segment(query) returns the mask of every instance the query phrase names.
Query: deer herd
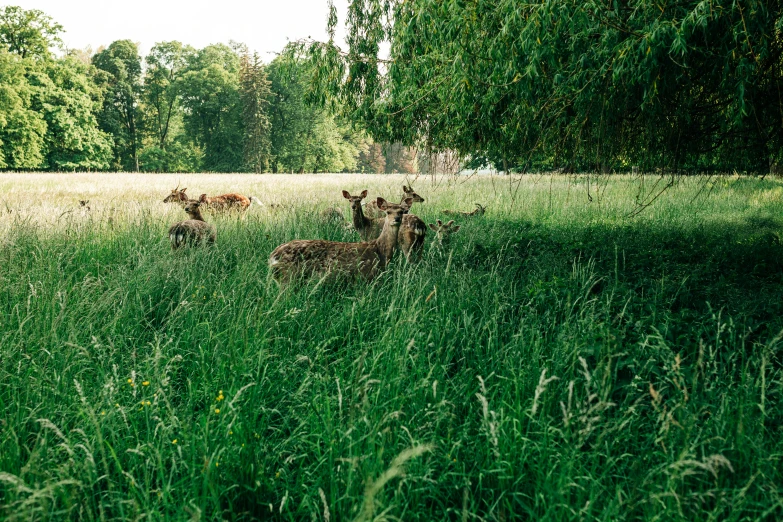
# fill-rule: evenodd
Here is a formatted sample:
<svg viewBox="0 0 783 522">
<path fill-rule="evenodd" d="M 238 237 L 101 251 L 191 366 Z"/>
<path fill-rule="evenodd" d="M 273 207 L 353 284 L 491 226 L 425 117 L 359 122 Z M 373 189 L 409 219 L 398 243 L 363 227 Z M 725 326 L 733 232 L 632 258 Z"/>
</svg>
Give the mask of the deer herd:
<svg viewBox="0 0 783 522">
<path fill-rule="evenodd" d="M 337 274 L 349 277 L 361 277 L 369 281 L 385 269 L 397 250 L 401 250 L 408 262 L 415 262 L 422 257 L 427 226 L 418 216 L 410 213 L 413 203 L 423 203 L 424 199 L 408 186 L 403 186 L 403 196 L 397 205 L 379 197 L 362 204 L 368 195 L 367 189 L 354 196 L 344 189 L 341 194 L 350 204 L 352 226 L 360 236 L 361 242 L 341 242 L 322 240 L 294 240 L 279 246 L 271 253 L 269 260 L 270 274 L 280 284 L 286 283 L 298 276 L 316 276 L 321 277 Z M 264 205 L 255 198 L 233 193 L 212 197 L 203 194 L 197 199 L 190 199 L 186 193 L 187 188 L 176 187 L 162 202 L 182 204 L 190 219 L 173 224 L 168 232 L 172 249 L 203 244 L 214 244 L 216 240 L 216 227 L 204 219 L 201 209 L 217 213 L 248 210 L 253 203 Z M 447 245 L 450 237 L 461 228 L 451 220 L 444 224 L 440 219 L 436 224 L 430 223 L 429 227 L 435 234 L 434 246 L 441 248 Z M 344 215 L 339 208 L 331 207 L 319 214 L 324 221 L 344 222 Z M 444 210 L 446 215 L 467 217 L 484 215 L 485 209 L 482 205 L 476 204 L 476 209 L 471 212 Z"/>
</svg>

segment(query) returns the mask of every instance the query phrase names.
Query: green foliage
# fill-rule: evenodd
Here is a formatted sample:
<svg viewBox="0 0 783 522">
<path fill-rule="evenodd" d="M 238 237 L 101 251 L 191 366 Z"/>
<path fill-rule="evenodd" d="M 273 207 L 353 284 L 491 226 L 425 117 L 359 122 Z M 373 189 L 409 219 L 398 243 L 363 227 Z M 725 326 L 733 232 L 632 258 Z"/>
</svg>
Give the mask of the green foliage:
<svg viewBox="0 0 783 522">
<path fill-rule="evenodd" d="M 17 6 L 2 6 L 0 10 L 0 46 L 4 46 L 9 52 L 17 54 L 23 58 L 42 59 L 48 59 L 51 55 L 50 50 L 54 47 L 60 47 L 62 42 L 59 36 L 64 29 L 41 10 L 25 10 Z"/>
<path fill-rule="evenodd" d="M 265 172 L 269 171 L 271 142 L 270 134 L 271 130 L 271 123 L 268 108 L 272 94 L 264 65 L 256 52 L 252 57 L 246 50 L 241 57 L 240 68 L 240 96 L 242 107 L 242 117 L 245 131 L 244 144 L 244 170 L 255 172 Z"/>
<path fill-rule="evenodd" d="M 403 184 L 403 177 L 275 176 L 262 181 L 269 202 L 288 197 L 292 211 L 268 214 L 256 205 L 246 219 L 206 216 L 218 226 L 218 247 L 171 254 L 165 230 L 185 213 L 159 201 L 180 176 L 72 176 L 55 183 L 4 174 L 0 186 L 11 212 L 0 224 L 0 405 L 0 519 L 9 520 L 240 518 L 286 520 L 333 519 L 465 520 L 762 521 L 783 519 L 783 344 L 782 183 L 737 177 L 682 179 L 636 220 L 624 219 L 651 187 L 626 177 L 529 177 L 514 185 L 478 177 L 456 184 L 419 180 L 415 188 L 428 200 L 415 211 L 430 223 L 446 208 L 470 209 L 477 200 L 488 207 L 486 216 L 463 221 L 448 250 L 430 250 L 416 267 L 395 259 L 390 271 L 373 283 L 339 286 L 311 283 L 282 292 L 267 279 L 266 255 L 278 244 L 297 238 L 356 239 L 355 234 L 319 222 L 316 210 L 341 203 L 340 188 L 369 188 L 373 196 Z M 259 184 L 258 177 L 193 176 L 206 193 L 229 185 L 247 193 Z M 82 193 L 70 186 L 98 185 L 90 215 L 67 214 Z M 402 464 L 398 457 L 411 447 L 428 449 Z M 590 203 L 585 196 L 588 180 L 603 187 Z"/>
<path fill-rule="evenodd" d="M 202 168 L 208 171 L 225 172 L 240 171 L 244 162 L 243 127 L 239 81 L 239 57 L 230 47 L 221 44 L 208 46 L 194 55 L 181 82 L 182 104 L 186 111 L 184 121 L 187 132 L 204 151 L 204 155 Z"/>
<path fill-rule="evenodd" d="M 9 6 L 0 9 L 0 169 L 168 171 L 244 171 L 263 172 L 272 169 L 307 171 L 331 171 L 356 170 L 358 154 L 366 148 L 366 137 L 342 119 L 336 119 L 328 112 L 307 106 L 305 92 L 314 70 L 303 62 L 288 72 L 294 96 L 275 96 L 265 65 L 242 44 L 212 45 L 198 51 L 177 41 L 156 43 L 146 58 L 144 70 L 136 44 L 128 40 L 117 40 L 91 57 L 91 50 L 69 51 L 62 58 L 55 57 L 50 50 L 61 47 L 62 27 L 42 12 Z M 278 113 L 286 116 L 275 123 L 281 128 L 273 130 L 272 102 Z"/>
<path fill-rule="evenodd" d="M 44 159 L 45 135 L 47 127 L 43 117 L 32 108 L 34 90 L 26 79 L 26 62 L 18 56 L 0 49 L 0 168 L 13 169 L 33 169 L 39 167 Z"/>
<path fill-rule="evenodd" d="M 312 63 L 290 50 L 277 57 L 269 66 L 268 70 L 273 96 L 270 110 L 272 123 L 271 146 L 275 164 L 272 171 L 279 172 L 331 172 L 354 171 L 357 166 L 356 159 L 360 152 L 367 147 L 365 135 L 354 130 L 350 124 L 327 111 L 309 104 L 307 99 L 308 87 L 313 74 Z"/>
<path fill-rule="evenodd" d="M 646 1 L 609 3 L 577 0 L 520 4 L 517 0 L 454 2 L 435 0 L 351 0 L 348 13 L 348 50 L 344 54 L 331 42 L 309 46 L 318 65 L 317 100 L 336 100 L 350 118 L 363 123 L 377 141 L 422 145 L 432 150 L 455 150 L 465 155 L 482 156 L 497 165 L 518 167 L 625 168 L 632 164 L 677 169 L 732 169 L 765 171 L 783 148 L 783 114 L 779 106 L 783 64 L 782 9 L 780 1 L 708 2 L 689 0 L 660 4 Z M 389 49 L 389 59 L 382 58 L 381 49 Z M 338 21 L 332 16 L 330 28 Z"/>
<path fill-rule="evenodd" d="M 201 169 L 203 155 L 202 151 L 198 147 L 187 141 L 184 134 L 177 139 L 168 143 L 166 149 L 162 149 L 155 145 L 151 145 L 144 147 L 140 153 L 140 167 L 142 171 L 161 172 L 197 172 Z"/>
<path fill-rule="evenodd" d="M 42 70 L 30 73 L 30 82 L 35 88 L 32 107 L 46 122 L 45 148 L 46 154 L 42 167 L 54 170 L 104 170 L 110 166 L 112 155 L 112 138 L 97 128 L 96 113 L 100 111 L 102 103 L 100 92 L 91 80 L 88 67 L 69 57 L 58 60 L 45 62 Z"/>
<path fill-rule="evenodd" d="M 147 114 L 148 125 L 157 147 L 161 150 L 165 150 L 171 138 L 171 131 L 182 119 L 180 101 L 182 75 L 186 72 L 189 62 L 195 54 L 195 49 L 176 41 L 159 43 L 152 47 L 149 54 L 145 59 L 147 66 L 145 73 L 143 91 L 143 97 Z"/>
<path fill-rule="evenodd" d="M 136 44 L 128 40 L 117 40 L 93 57 L 94 66 L 105 74 L 98 76 L 99 83 L 105 90 L 103 109 L 99 115 L 98 120 L 102 130 L 114 136 L 115 154 L 115 168 L 127 170 L 138 170 L 139 128 L 139 102 L 141 90 L 141 61 Z"/>
</svg>

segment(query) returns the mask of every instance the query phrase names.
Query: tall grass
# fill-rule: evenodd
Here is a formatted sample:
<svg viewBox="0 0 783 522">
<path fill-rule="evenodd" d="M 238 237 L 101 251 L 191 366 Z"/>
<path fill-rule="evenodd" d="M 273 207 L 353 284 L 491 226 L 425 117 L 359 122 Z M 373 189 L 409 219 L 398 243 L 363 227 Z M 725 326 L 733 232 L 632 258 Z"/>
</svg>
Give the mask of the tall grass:
<svg viewBox="0 0 783 522">
<path fill-rule="evenodd" d="M 777 181 L 730 177 L 682 179 L 635 217 L 633 212 L 657 193 L 656 179 L 561 177 L 418 179 L 413 186 L 427 201 L 413 209 L 429 223 L 445 208 L 472 209 L 474 201 L 488 206 L 485 217 L 463 220 L 449 250 L 428 249 L 421 263 L 408 266 L 401 257 L 375 282 L 341 285 L 313 283 L 281 291 L 267 278 L 267 258 L 274 246 L 295 238 L 357 239 L 355 232 L 319 221 L 316 210 L 335 205 L 349 211 L 339 189 L 398 199 L 401 176 L 275 176 L 1 175 L 0 190 L 0 515 L 5 520 L 83 519 L 472 520 L 774 520 L 783 519 L 783 371 L 781 353 L 783 270 L 783 185 Z M 218 247 L 171 253 L 165 231 L 185 213 L 159 201 L 180 181 L 192 196 L 237 191 L 291 206 L 278 212 L 255 206 L 244 219 L 217 216 Z M 78 199 L 90 199 L 91 211 L 79 209 Z"/>
</svg>

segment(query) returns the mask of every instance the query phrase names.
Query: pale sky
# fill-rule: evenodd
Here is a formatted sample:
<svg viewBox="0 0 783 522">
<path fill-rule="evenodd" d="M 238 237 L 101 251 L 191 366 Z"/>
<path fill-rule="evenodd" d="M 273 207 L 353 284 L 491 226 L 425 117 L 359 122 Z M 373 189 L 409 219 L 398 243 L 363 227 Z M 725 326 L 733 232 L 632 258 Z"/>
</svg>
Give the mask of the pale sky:
<svg viewBox="0 0 783 522">
<path fill-rule="evenodd" d="M 258 51 L 264 61 L 270 61 L 284 47 L 288 40 L 295 40 L 309 37 L 325 41 L 328 10 L 328 0 L 127 0 L 122 2 L 115 0 L 5 0 L 2 4 L 43 11 L 64 27 L 63 40 L 67 47 L 81 49 L 91 45 L 93 50 L 117 40 L 126 39 L 141 43 L 140 52 L 145 55 L 156 42 L 175 40 L 200 48 L 213 43 L 227 43 L 232 40 L 247 44 L 251 51 Z M 348 0 L 333 0 L 338 12 L 339 22 L 337 38 L 342 42 Z"/>
</svg>

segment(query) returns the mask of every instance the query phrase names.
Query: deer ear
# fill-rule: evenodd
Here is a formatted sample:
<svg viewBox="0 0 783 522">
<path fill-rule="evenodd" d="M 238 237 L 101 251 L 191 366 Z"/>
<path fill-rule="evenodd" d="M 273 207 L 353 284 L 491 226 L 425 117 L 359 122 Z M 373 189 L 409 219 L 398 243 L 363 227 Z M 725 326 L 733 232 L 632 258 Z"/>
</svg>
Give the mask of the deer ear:
<svg viewBox="0 0 783 522">
<path fill-rule="evenodd" d="M 387 203 L 385 199 L 379 196 L 376 200 L 376 206 L 380 209 L 385 211 L 387 207 Z"/>
<path fill-rule="evenodd" d="M 451 229 L 452 231 L 452 233 L 456 233 L 461 227 L 461 225 L 457 225 Z"/>
<path fill-rule="evenodd" d="M 405 193 L 409 193 L 413 191 L 412 190 L 410 187 L 403 185 L 403 190 Z"/>
<path fill-rule="evenodd" d="M 438 225 L 438 226 L 442 226 L 443 223 L 442 222 L 440 219 L 437 219 L 436 221 Z"/>
<path fill-rule="evenodd" d="M 368 193 L 368 192 L 366 189 L 361 192 L 360 197 L 363 199 L 367 197 Z"/>
<path fill-rule="evenodd" d="M 342 190 L 342 194 L 345 199 L 350 199 L 350 197 L 351 197 L 349 192 L 345 190 Z"/>
<path fill-rule="evenodd" d="M 454 222 L 454 220 L 450 220 L 446 225 L 446 227 L 450 227 Z"/>
<path fill-rule="evenodd" d="M 188 188 L 184 188 L 179 191 L 182 193 L 184 193 L 187 189 Z"/>
<path fill-rule="evenodd" d="M 438 227 L 434 224 L 433 223 L 429 223 L 429 225 L 428 225 L 430 229 L 436 232 L 438 231 Z"/>
</svg>

